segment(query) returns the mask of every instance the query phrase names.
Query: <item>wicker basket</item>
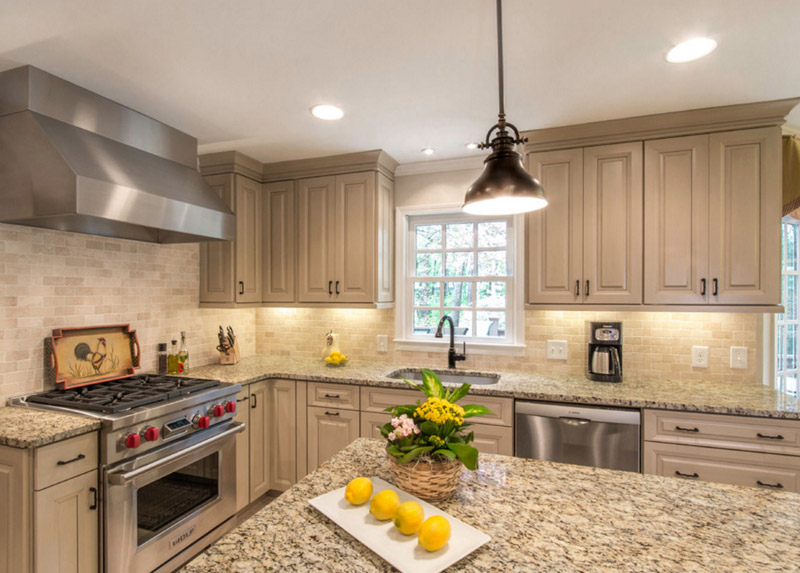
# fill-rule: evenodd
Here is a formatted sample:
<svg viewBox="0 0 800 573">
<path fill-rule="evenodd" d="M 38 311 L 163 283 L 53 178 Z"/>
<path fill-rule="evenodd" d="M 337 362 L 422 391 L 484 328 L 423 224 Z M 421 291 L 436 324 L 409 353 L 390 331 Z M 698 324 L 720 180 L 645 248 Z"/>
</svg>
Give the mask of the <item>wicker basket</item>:
<svg viewBox="0 0 800 573">
<path fill-rule="evenodd" d="M 395 485 L 406 492 L 428 501 L 442 501 L 450 497 L 456 490 L 459 482 L 462 465 L 458 460 L 443 462 L 432 462 L 424 460 L 416 460 L 404 465 L 398 463 L 396 457 L 387 453 L 390 463 Z"/>
</svg>

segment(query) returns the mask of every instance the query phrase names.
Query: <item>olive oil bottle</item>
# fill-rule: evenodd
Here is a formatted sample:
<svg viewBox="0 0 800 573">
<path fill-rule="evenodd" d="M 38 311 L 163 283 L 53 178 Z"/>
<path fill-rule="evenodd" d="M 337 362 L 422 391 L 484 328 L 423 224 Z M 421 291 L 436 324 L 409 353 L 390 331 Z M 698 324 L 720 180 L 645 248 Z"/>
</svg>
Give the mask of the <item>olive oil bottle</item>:
<svg viewBox="0 0 800 573">
<path fill-rule="evenodd" d="M 181 331 L 181 347 L 178 353 L 178 365 L 177 367 L 179 375 L 188 372 L 188 366 L 189 354 L 186 345 L 186 335 L 185 331 Z"/>
<path fill-rule="evenodd" d="M 177 340 L 171 340 L 171 349 L 167 359 L 168 365 L 167 372 L 169 375 L 173 375 L 178 374 L 178 363 L 179 359 L 178 352 Z"/>
</svg>

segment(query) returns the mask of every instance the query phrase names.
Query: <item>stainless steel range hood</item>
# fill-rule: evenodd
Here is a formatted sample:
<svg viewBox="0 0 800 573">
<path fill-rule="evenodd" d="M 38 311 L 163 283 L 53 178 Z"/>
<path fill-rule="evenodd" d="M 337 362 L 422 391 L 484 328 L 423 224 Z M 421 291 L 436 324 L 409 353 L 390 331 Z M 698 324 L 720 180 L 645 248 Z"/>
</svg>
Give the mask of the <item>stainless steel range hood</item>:
<svg viewBox="0 0 800 573">
<path fill-rule="evenodd" d="M 0 222 L 10 223 L 152 242 L 172 243 L 235 239 L 236 218 L 224 201 L 209 187 L 197 171 L 197 142 L 195 138 L 87 90 L 29 65 L 0 73 Z"/>
</svg>

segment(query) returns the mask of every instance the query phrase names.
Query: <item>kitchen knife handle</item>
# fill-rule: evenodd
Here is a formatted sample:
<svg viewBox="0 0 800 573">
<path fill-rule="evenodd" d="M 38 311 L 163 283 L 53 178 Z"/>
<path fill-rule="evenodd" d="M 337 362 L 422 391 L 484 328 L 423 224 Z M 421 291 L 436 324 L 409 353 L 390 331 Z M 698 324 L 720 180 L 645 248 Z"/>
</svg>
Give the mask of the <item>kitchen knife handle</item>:
<svg viewBox="0 0 800 573">
<path fill-rule="evenodd" d="M 699 474 L 696 472 L 689 474 L 683 473 L 677 470 L 676 469 L 675 474 L 676 475 L 682 477 L 695 479 L 699 478 Z"/>
<path fill-rule="evenodd" d="M 701 296 L 705 296 L 706 294 L 706 278 L 702 278 L 701 281 L 701 293 L 700 291 Z"/>
<path fill-rule="evenodd" d="M 89 490 L 93 495 L 93 501 L 89 508 L 91 510 L 97 510 L 98 500 L 97 488 L 93 487 L 90 487 Z"/>
<path fill-rule="evenodd" d="M 239 288 L 240 286 L 239 294 L 242 295 L 244 294 L 244 283 L 243 281 L 239 281 Z"/>
<path fill-rule="evenodd" d="M 718 279 L 713 277 L 712 282 L 712 293 L 713 297 L 718 295 Z"/>
<path fill-rule="evenodd" d="M 332 289 L 333 281 L 329 281 L 329 284 L 328 289 L 329 295 L 332 295 Z"/>
<path fill-rule="evenodd" d="M 337 280 L 335 283 L 335 294 L 338 295 L 340 294 L 339 287 L 339 283 L 341 282 Z"/>
<path fill-rule="evenodd" d="M 580 279 L 576 280 L 575 289 L 575 295 L 576 297 L 580 296 Z"/>
</svg>

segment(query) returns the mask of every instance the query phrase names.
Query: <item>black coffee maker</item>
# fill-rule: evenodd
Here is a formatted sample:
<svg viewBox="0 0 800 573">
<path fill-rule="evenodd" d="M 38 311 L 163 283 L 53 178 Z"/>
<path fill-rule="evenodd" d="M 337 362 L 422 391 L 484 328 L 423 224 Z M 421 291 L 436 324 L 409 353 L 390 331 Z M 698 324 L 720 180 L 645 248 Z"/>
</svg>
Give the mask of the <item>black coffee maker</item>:
<svg viewBox="0 0 800 573">
<path fill-rule="evenodd" d="M 621 322 L 589 322 L 589 334 L 587 376 L 590 380 L 604 382 L 622 382 L 622 327 Z"/>
</svg>

